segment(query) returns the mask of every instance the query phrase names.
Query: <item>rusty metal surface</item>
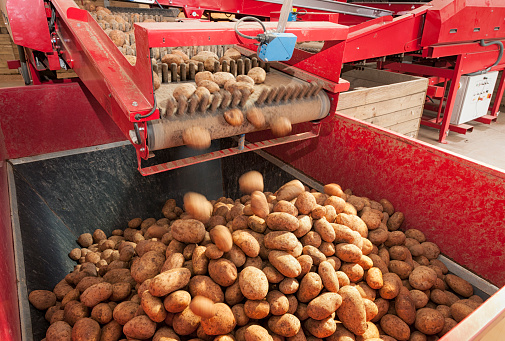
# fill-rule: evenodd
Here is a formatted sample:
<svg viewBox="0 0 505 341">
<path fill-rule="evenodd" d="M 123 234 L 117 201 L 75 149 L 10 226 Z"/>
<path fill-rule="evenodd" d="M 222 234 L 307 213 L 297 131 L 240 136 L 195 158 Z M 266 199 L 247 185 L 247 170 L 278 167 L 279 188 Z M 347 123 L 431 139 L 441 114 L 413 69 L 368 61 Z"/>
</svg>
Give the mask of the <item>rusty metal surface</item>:
<svg viewBox="0 0 505 341">
<path fill-rule="evenodd" d="M 312 177 L 324 183 L 335 182 L 346 188 L 350 188 L 358 195 L 377 199 L 388 198 L 397 209 L 405 214 L 405 228 L 418 228 L 425 233 L 427 238 L 437 243 L 444 254 L 499 287 L 505 285 L 505 212 L 505 175 L 503 171 L 446 151 L 413 139 L 397 135 L 386 130 L 343 115 L 337 115 L 331 123 L 324 124 L 319 139 L 272 148 L 267 150 Z M 256 133 L 248 140 L 258 140 L 268 137 L 268 133 Z M 301 124 L 295 130 L 307 129 L 307 125 Z"/>
</svg>

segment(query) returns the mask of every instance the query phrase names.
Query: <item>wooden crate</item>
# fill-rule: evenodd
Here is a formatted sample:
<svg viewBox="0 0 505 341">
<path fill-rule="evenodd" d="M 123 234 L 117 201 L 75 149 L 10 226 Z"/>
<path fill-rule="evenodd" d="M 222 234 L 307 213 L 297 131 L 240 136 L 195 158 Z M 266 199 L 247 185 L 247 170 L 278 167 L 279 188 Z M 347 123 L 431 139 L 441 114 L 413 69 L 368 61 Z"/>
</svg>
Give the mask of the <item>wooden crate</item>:
<svg viewBox="0 0 505 341">
<path fill-rule="evenodd" d="M 417 137 L 429 79 L 368 68 L 361 70 L 352 70 L 343 73 L 341 77 L 350 82 L 351 86 L 349 91 L 340 94 L 337 107 L 338 112 L 391 130 L 412 137 Z"/>
</svg>

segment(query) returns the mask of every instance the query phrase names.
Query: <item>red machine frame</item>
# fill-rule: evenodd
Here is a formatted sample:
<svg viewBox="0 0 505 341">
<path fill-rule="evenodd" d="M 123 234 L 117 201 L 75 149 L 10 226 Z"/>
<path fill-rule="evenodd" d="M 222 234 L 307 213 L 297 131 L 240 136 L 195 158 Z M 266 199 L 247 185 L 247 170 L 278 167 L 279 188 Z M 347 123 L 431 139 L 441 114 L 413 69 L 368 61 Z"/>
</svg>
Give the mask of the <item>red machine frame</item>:
<svg viewBox="0 0 505 341">
<path fill-rule="evenodd" d="M 454 63 L 454 67 L 385 62 L 382 66 L 393 71 L 435 76 L 441 81 L 452 80 L 443 120 L 435 123 L 441 131 L 440 142 L 444 141 L 449 126 L 451 109 L 454 103 L 454 88 L 462 74 L 484 69 L 496 61 L 497 51 L 495 47 L 481 47 L 476 41 L 484 37 L 488 40 L 505 40 L 502 21 L 505 16 L 505 4 L 498 0 L 435 0 L 399 17 L 381 17 L 349 27 L 330 22 L 297 22 L 288 24 L 288 32 L 295 33 L 300 41 L 325 40 L 324 48 L 317 55 L 296 49 L 292 61 L 278 66 L 283 70 L 308 80 L 315 78 L 325 80 L 325 87 L 333 101 L 330 117 L 322 123 L 320 138 L 274 148 L 272 153 L 322 182 L 337 181 L 363 195 L 398 198 L 398 208 L 406 213 L 408 226 L 421 229 L 432 239 L 442 238 L 442 251 L 463 265 L 499 285 L 505 284 L 505 265 L 499 262 L 505 237 L 503 231 L 504 212 L 495 207 L 503 207 L 505 194 L 505 173 L 430 146 L 336 114 L 335 110 L 339 92 L 346 90 L 349 84 L 339 78 L 342 64 L 411 53 L 427 59 L 447 58 Z M 0 301 L 7 302 L 0 310 L 0 339 L 9 341 L 20 339 L 18 313 L 16 305 L 15 280 L 5 163 L 6 159 L 87 146 L 119 140 L 129 135 L 134 123 L 144 126 L 147 119 L 136 120 L 134 115 L 149 113 L 154 105 L 149 48 L 164 46 L 178 46 L 186 44 L 183 34 L 190 32 L 193 38 L 191 45 L 237 44 L 254 51 L 255 46 L 237 37 L 232 29 L 233 24 L 221 23 L 187 22 L 181 25 L 150 23 L 137 24 L 135 31 L 139 64 L 131 66 L 96 22 L 87 12 L 77 8 L 72 0 L 51 0 L 57 15 L 57 35 L 48 32 L 46 16 L 52 12 L 39 0 L 0 0 L 0 9 L 9 16 L 9 28 L 15 43 L 22 45 L 29 53 L 33 50 L 44 52 L 50 62 L 49 69 L 59 69 L 54 59 L 61 57 L 79 76 L 79 82 L 69 81 L 1 91 L 0 99 L 5 113 L 1 118 L 0 154 L 2 158 L 0 170 L 1 206 L 0 227 L 6 237 L 0 245 L 0 256 L 7 261 L 0 269 L 0 282 L 5 290 L 0 293 Z M 471 335 L 471 331 L 486 329 L 488 321 L 477 321 L 477 327 L 468 322 L 476 314 L 488 313 L 494 320 L 503 312 L 503 308 L 491 310 L 485 305 L 444 338 L 454 340 L 455 335 Z M 62 104 L 58 96 L 64 88 L 76 96 L 76 101 L 55 117 L 53 111 Z M 33 91 L 40 102 L 39 120 L 34 120 L 32 112 L 23 101 L 29 91 Z M 139 158 L 148 158 L 149 152 L 146 145 L 136 145 Z M 505 86 L 502 80 L 493 111 L 498 107 Z M 44 133 L 34 134 L 32 140 L 19 143 L 19 137 L 31 136 L 32 129 Z M 67 113 L 80 114 L 85 119 L 76 126 L 75 118 Z M 21 35 L 23 24 L 33 28 L 28 35 Z M 423 193 L 421 202 L 412 199 L 412 193 Z M 91 133 L 74 136 L 73 131 L 87 129 Z M 249 27 L 244 33 L 254 35 L 260 31 Z M 472 229 L 461 230 L 461 225 L 472 222 Z M 33 76 L 39 74 L 30 57 Z M 502 61 L 493 69 L 502 71 L 505 66 Z M 59 134 L 59 125 L 72 129 Z M 461 232 L 457 240 L 451 232 L 457 229 Z M 306 123 L 295 129 L 311 130 Z M 495 296 L 499 301 L 503 296 L 503 289 Z M 156 119 L 160 114 L 155 111 L 149 119 Z M 30 23 L 23 22 L 22 17 L 30 17 Z M 450 192 L 451 201 L 446 201 L 446 192 Z M 82 103 L 89 103 L 85 108 L 78 108 Z M 487 235 L 477 234 L 485 228 Z M 314 21 L 323 16 L 313 15 Z M 449 33 L 456 27 L 458 33 Z"/>
</svg>

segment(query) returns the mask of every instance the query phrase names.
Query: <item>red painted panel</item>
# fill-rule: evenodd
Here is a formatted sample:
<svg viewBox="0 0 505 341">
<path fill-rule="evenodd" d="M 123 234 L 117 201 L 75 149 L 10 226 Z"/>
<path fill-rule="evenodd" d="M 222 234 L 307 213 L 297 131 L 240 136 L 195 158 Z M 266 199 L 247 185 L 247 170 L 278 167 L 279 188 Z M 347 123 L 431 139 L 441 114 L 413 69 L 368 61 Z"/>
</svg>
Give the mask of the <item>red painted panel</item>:
<svg viewBox="0 0 505 341">
<path fill-rule="evenodd" d="M 86 88 L 78 82 L 60 84 L 53 84 L 12 88 L 5 88 L 0 90 L 0 127 L 5 137 L 6 154 L 9 159 L 29 156 L 96 145 L 120 141 L 126 139 L 119 129 L 91 95 Z"/>
<path fill-rule="evenodd" d="M 335 182 L 346 188 L 350 188 L 357 194 L 375 199 L 388 198 L 396 208 L 404 213 L 406 218 L 404 227 L 421 229 L 429 239 L 437 243 L 444 254 L 498 286 L 505 285 L 505 247 L 505 178 L 505 173 L 501 171 L 413 139 L 400 136 L 338 114 L 331 123 L 324 125 L 319 139 L 271 148 L 267 150 L 312 177 L 324 183 Z M 254 136 L 254 140 L 268 138 L 263 134 Z M 296 128 L 302 130 L 308 128 L 306 124 Z"/>
<path fill-rule="evenodd" d="M 45 52 L 51 52 L 53 51 L 50 39 L 50 34 L 43 0 L 0 0 L 0 9 L 3 13 L 3 15 L 9 19 L 2 18 L 10 32 L 14 43 L 29 48 Z"/>
<path fill-rule="evenodd" d="M 15 266 L 14 260 L 13 239 L 11 226 L 10 205 L 5 157 L 6 156 L 3 135 L 0 130 L 0 236 L 0 289 L 0 340 L 10 341 L 21 340 L 21 336 L 19 314 Z"/>
</svg>

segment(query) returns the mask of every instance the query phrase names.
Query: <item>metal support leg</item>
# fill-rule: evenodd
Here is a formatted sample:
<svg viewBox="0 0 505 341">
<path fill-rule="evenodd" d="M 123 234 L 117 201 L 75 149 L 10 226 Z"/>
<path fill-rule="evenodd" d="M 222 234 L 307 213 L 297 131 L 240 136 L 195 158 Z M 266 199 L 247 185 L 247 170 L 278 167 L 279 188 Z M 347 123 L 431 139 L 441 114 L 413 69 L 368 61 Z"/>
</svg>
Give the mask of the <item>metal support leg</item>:
<svg viewBox="0 0 505 341">
<path fill-rule="evenodd" d="M 494 102 L 491 111 L 491 116 L 495 117 L 498 116 L 499 111 L 505 88 L 505 70 L 503 70 L 501 74 L 501 78 L 499 82 L 499 84 Z"/>
<path fill-rule="evenodd" d="M 451 83 L 444 112 L 443 120 L 440 128 L 439 139 L 439 143 L 447 143 L 445 140 L 449 129 L 450 121 L 454 104 L 459 86 L 460 77 L 463 73 L 463 62 L 467 57 L 463 55 L 458 55 L 455 68 L 455 73 L 451 79 Z"/>
</svg>

